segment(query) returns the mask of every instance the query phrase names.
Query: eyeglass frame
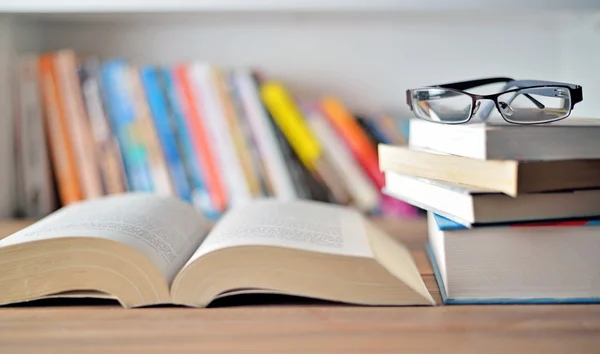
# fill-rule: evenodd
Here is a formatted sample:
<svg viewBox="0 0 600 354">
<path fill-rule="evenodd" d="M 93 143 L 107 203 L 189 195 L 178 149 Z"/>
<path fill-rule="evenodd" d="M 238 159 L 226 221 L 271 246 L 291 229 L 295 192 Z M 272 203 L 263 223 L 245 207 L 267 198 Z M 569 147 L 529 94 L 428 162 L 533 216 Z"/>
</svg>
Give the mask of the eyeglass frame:
<svg viewBox="0 0 600 354">
<path fill-rule="evenodd" d="M 491 100 L 503 119 L 508 123 L 522 125 L 529 125 L 542 124 L 559 121 L 565 119 L 570 116 L 571 112 L 575 105 L 583 100 L 582 87 L 578 85 L 559 82 L 536 80 L 516 80 L 506 77 L 496 77 L 492 78 L 488 78 L 421 87 L 407 90 L 406 95 L 407 103 L 411 111 L 413 111 L 412 98 L 413 91 L 432 89 L 443 89 L 455 92 L 469 96 L 472 100 L 469 115 L 464 121 L 454 122 L 450 121 L 446 122 L 431 122 L 446 124 L 463 124 L 469 122 L 479 108 L 478 101 L 485 100 Z M 505 94 L 531 88 L 542 88 L 545 87 L 559 87 L 568 89 L 571 101 L 571 105 L 568 112 L 564 117 L 531 123 L 511 121 L 504 116 L 499 105 L 498 97 Z M 464 90 L 486 85 L 507 82 L 501 92 L 485 95 L 479 95 L 464 91 Z M 482 121 L 486 122 L 491 112 L 492 107 L 491 105 L 482 109 L 481 114 Z M 545 106 L 528 94 L 523 94 L 529 99 L 539 108 L 543 108 Z M 427 119 L 419 117 L 415 114 L 416 118 L 427 120 Z M 516 87 L 516 88 L 508 90 L 509 87 Z"/>
</svg>

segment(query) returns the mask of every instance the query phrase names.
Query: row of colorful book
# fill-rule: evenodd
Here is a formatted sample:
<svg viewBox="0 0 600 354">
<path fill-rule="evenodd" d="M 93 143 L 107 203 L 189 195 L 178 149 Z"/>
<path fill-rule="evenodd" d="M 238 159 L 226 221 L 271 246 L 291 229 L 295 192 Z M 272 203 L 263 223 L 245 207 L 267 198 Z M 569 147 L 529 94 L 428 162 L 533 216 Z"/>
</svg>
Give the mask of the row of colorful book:
<svg viewBox="0 0 600 354">
<path fill-rule="evenodd" d="M 410 121 L 409 146 L 379 145 L 380 166 L 385 173 L 385 193 L 398 199 L 428 210 L 429 256 L 445 303 L 453 304 L 476 303 L 577 303 L 600 302 L 600 119 L 570 117 L 561 122 L 532 126 L 501 124 L 480 124 L 448 125 L 419 120 Z"/>
<path fill-rule="evenodd" d="M 397 124 L 387 116 L 357 117 L 336 97 L 309 99 L 292 94 L 282 83 L 262 77 L 246 69 L 226 70 L 199 61 L 167 67 L 142 65 L 119 59 L 102 61 L 92 57 L 80 57 L 71 49 L 56 52 L 23 56 L 17 69 L 15 155 L 18 177 L 18 214 L 31 217 L 43 216 L 63 205 L 104 195 L 133 191 L 141 191 L 176 196 L 194 205 L 210 218 L 217 218 L 226 210 L 256 198 L 309 199 L 354 206 L 364 212 L 411 216 L 417 214 L 417 209 L 381 194 L 384 180 L 379 168 L 376 146 L 380 142 L 403 144 L 404 138 Z"/>
</svg>

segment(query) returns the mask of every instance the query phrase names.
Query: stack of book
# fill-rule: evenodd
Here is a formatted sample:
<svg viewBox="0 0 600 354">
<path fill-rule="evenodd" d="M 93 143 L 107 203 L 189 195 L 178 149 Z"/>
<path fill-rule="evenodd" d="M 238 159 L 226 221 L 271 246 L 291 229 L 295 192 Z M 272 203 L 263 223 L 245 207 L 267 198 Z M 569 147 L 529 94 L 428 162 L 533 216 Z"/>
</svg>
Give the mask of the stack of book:
<svg viewBox="0 0 600 354">
<path fill-rule="evenodd" d="M 445 303 L 507 303 L 596 302 L 600 300 L 600 162 L 600 120 L 570 118 L 563 121 L 540 126 L 467 124 L 461 125 L 447 125 L 419 120 L 410 121 L 409 146 L 379 145 L 380 166 L 385 175 L 384 193 L 427 210 L 429 234 L 428 250 Z"/>
<path fill-rule="evenodd" d="M 400 131 L 387 116 L 368 118 L 356 116 L 338 99 L 333 97 L 304 98 L 293 94 L 280 82 L 263 78 L 246 69 L 223 69 L 203 62 L 194 62 L 165 67 L 142 65 L 119 59 L 102 61 L 92 57 L 81 57 L 71 50 L 21 57 L 18 68 L 15 153 L 18 177 L 18 213 L 23 216 L 41 217 L 61 206 L 82 200 L 131 191 L 173 195 L 194 205 L 210 218 L 218 218 L 228 209 L 243 205 L 252 199 L 271 197 L 282 200 L 308 199 L 353 206 L 366 213 L 384 213 L 409 216 L 416 215 L 416 208 L 380 194 L 384 179 L 378 167 L 377 144 L 382 142 L 396 144 L 406 143 Z"/>
</svg>

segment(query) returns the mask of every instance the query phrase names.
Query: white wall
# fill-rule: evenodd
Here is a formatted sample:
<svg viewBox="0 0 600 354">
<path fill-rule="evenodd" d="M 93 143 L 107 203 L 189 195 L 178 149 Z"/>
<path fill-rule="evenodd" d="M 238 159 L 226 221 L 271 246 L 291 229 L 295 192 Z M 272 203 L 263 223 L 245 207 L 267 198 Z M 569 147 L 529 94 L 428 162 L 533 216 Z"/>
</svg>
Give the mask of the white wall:
<svg viewBox="0 0 600 354">
<path fill-rule="evenodd" d="M 264 69 L 268 75 L 284 80 L 296 90 L 338 94 L 353 108 L 362 109 L 388 108 L 405 112 L 404 92 L 408 87 L 490 76 L 506 75 L 518 78 L 561 80 L 584 84 L 585 101 L 578 107 L 577 113 L 600 116 L 600 101 L 591 98 L 600 95 L 600 76 L 596 59 L 600 51 L 597 32 L 592 25 L 570 30 L 585 33 L 586 37 L 573 42 L 563 27 L 556 25 L 560 19 L 524 15 L 504 17 L 476 14 L 459 15 L 394 13 L 390 14 L 297 14 L 279 14 L 237 15 L 221 14 L 173 17 L 167 20 L 151 16 L 138 18 L 130 15 L 127 21 L 117 18 L 82 20 L 66 23 L 64 19 L 47 23 L 43 30 L 46 49 L 69 47 L 107 57 L 120 56 L 143 62 L 171 63 L 183 60 L 204 60 L 225 66 L 255 66 Z M 572 23 L 594 23 L 589 18 L 575 18 Z"/>
</svg>

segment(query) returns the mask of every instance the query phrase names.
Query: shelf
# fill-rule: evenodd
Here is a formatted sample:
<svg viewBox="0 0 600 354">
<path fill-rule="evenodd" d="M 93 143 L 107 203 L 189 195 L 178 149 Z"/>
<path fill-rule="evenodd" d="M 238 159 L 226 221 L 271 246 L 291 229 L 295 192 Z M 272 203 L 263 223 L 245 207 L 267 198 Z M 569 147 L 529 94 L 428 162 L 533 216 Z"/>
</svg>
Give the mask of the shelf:
<svg viewBox="0 0 600 354">
<path fill-rule="evenodd" d="M 136 13 L 163 12 L 174 13 L 197 12 L 276 12 L 280 11 L 307 12 L 325 12 L 338 11 L 342 12 L 383 11 L 463 11 L 467 10 L 501 12 L 509 10 L 532 11 L 573 11 L 580 12 L 600 9 L 600 1 L 592 0 L 533 0 L 529 1 L 515 0 L 399 0 L 245 0 L 86 0 L 5 0 L 0 3 L 0 13 L 118 13 Z"/>
</svg>

